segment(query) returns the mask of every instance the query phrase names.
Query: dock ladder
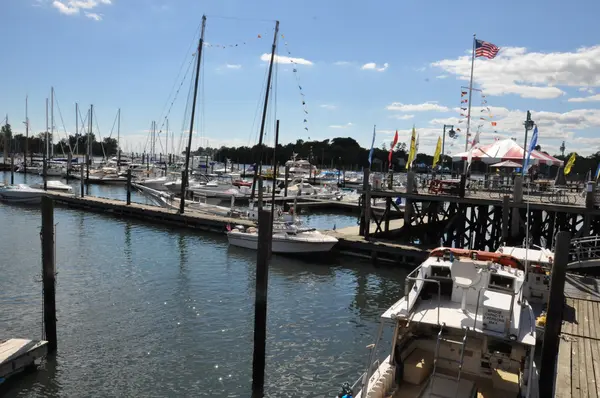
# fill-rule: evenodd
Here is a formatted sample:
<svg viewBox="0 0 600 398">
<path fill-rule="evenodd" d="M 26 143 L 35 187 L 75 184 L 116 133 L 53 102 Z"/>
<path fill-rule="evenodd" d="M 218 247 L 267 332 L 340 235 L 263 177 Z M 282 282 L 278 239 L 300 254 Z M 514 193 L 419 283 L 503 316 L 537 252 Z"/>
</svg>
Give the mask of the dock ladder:
<svg viewBox="0 0 600 398">
<path fill-rule="evenodd" d="M 431 388 L 428 397 L 449 398 L 457 398 L 458 391 L 462 374 L 462 370 L 463 366 L 465 349 L 467 342 L 469 328 L 465 326 L 462 341 L 458 341 L 446 339 L 443 335 L 445 324 L 444 322 L 440 328 L 437 339 L 434 357 L 434 367 L 430 378 L 431 382 Z M 451 362 L 458 364 L 458 374 L 455 380 L 456 384 L 454 395 L 442 395 L 434 392 L 434 385 L 436 376 L 446 378 L 452 378 L 443 374 L 436 375 L 438 359 Z M 460 345 L 460 359 L 458 360 L 441 357 L 439 355 L 440 342 L 447 342 Z"/>
</svg>

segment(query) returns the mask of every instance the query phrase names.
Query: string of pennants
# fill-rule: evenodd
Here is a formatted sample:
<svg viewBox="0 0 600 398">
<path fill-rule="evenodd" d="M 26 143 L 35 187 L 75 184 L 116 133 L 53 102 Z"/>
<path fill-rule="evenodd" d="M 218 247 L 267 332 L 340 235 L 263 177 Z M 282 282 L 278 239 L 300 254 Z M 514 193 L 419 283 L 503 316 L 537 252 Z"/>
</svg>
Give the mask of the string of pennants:
<svg viewBox="0 0 600 398">
<path fill-rule="evenodd" d="M 309 116 L 308 107 L 306 103 L 306 97 L 301 83 L 299 74 L 298 69 L 298 65 L 292 55 L 289 49 L 288 42 L 284 41 L 285 50 L 293 67 L 292 70 L 295 77 L 300 96 L 303 112 L 303 123 L 304 129 L 309 135 L 309 126 L 308 128 L 309 120 L 308 121 Z M 285 39 L 283 33 L 280 38 Z M 308 136 L 309 141 L 311 136 Z"/>
<path fill-rule="evenodd" d="M 257 34 L 256 36 L 251 39 L 244 41 L 239 42 L 230 44 L 223 44 L 204 42 L 203 46 L 205 47 L 223 49 L 239 47 L 254 43 L 255 42 L 262 39 L 262 37 L 266 35 L 264 34 Z"/>
<path fill-rule="evenodd" d="M 478 90 L 477 91 L 481 92 L 481 107 L 480 114 L 478 117 L 472 114 L 471 117 L 472 127 L 474 127 L 475 118 L 477 117 L 477 122 L 476 131 L 479 133 L 486 123 L 489 123 L 494 128 L 494 132 L 497 133 L 496 128 L 497 122 L 493 120 L 493 116 L 487 100 L 487 96 L 482 91 Z M 460 104 L 460 118 L 458 122 L 459 127 L 455 128 L 457 133 L 454 138 L 458 138 L 461 133 L 462 135 L 462 128 L 466 129 L 467 122 L 469 117 L 468 112 L 468 92 L 466 87 L 461 87 Z M 450 144 L 451 149 L 454 145 L 454 139 Z M 469 133 L 469 138 L 474 134 Z"/>
</svg>

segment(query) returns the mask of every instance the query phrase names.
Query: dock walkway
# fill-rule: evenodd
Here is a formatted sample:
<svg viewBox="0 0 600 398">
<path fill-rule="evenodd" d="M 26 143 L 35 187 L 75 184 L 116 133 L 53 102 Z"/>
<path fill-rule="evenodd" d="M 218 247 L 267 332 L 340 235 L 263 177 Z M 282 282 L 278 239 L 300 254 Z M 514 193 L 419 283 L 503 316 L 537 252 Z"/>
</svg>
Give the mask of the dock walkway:
<svg viewBox="0 0 600 398">
<path fill-rule="evenodd" d="M 555 398 L 600 398 L 600 284 L 597 278 L 567 274 L 565 289 L 565 305 L 561 330 L 559 352 L 556 369 Z"/>
<path fill-rule="evenodd" d="M 47 353 L 47 342 L 42 340 L 11 339 L 0 340 L 0 384 L 9 377 L 17 373 L 22 371 L 29 366 L 33 365 L 37 359 L 43 358 Z"/>
</svg>

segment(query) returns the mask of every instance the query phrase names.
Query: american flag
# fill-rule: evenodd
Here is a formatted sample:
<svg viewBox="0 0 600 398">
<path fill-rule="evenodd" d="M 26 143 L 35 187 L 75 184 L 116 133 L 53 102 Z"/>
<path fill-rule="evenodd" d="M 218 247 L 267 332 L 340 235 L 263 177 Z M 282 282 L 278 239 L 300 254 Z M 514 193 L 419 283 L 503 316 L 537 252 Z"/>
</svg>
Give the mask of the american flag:
<svg viewBox="0 0 600 398">
<path fill-rule="evenodd" d="M 495 45 L 491 43 L 480 40 L 476 40 L 476 57 L 485 57 L 489 59 L 494 59 L 500 49 Z"/>
</svg>

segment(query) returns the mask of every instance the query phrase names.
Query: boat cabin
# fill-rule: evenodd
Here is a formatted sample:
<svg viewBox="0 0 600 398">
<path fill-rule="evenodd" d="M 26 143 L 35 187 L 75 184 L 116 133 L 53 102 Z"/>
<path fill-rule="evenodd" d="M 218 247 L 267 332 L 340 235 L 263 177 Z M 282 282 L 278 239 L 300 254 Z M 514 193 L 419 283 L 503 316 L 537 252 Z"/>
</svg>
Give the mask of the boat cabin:
<svg viewBox="0 0 600 398">
<path fill-rule="evenodd" d="M 419 267 L 407 276 L 404 297 L 382 314 L 382 321 L 392 321 L 395 327 L 391 353 L 381 364 L 377 363 L 367 371 L 358 386 L 365 389 L 364 397 L 400 397 L 404 398 L 433 397 L 532 397 L 531 392 L 537 382 L 532 382 L 533 356 L 536 339 L 535 320 L 530 305 L 523 298 L 524 269 L 476 257 L 454 257 L 450 252 L 442 257 L 430 257 Z M 373 349 L 371 359 L 377 357 Z"/>
</svg>

